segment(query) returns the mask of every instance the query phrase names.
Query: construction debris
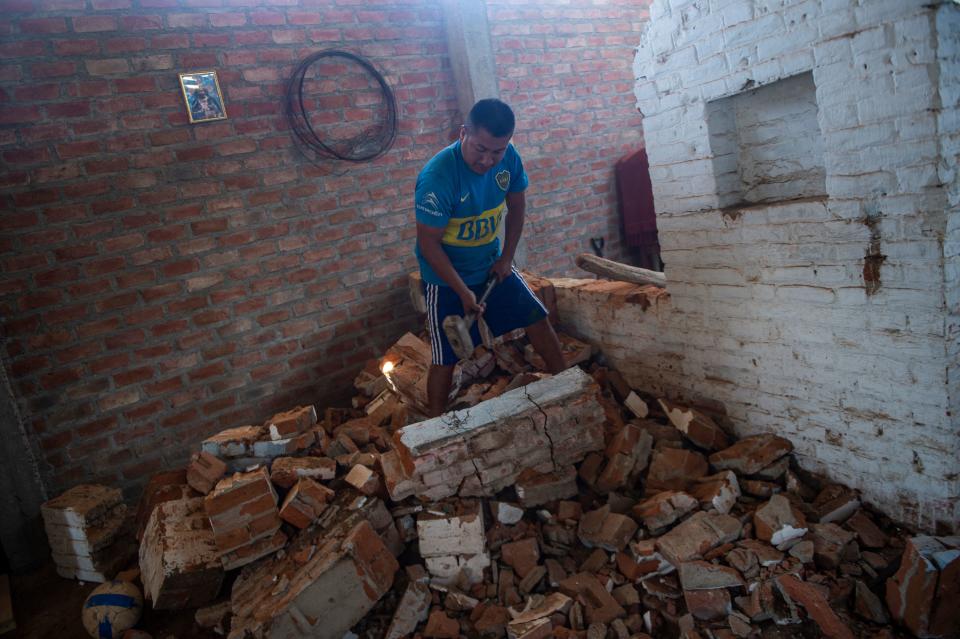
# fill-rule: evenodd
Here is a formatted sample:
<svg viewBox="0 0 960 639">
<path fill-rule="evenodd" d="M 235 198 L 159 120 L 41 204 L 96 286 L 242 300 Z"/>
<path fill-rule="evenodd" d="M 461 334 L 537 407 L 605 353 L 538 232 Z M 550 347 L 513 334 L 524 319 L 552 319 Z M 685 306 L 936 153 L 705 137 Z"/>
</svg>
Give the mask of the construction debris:
<svg viewBox="0 0 960 639">
<path fill-rule="evenodd" d="M 957 637 L 960 545 L 957 537 L 906 537 L 892 522 L 864 507 L 855 491 L 819 480 L 798 468 L 788 439 L 760 434 L 736 441 L 716 414 L 631 388 L 620 374 L 590 361 L 592 347 L 563 335 L 564 356 L 580 365 L 548 377 L 518 333 L 487 340 L 456 368 L 450 413 L 434 419 L 424 419 L 430 344 L 408 333 L 357 376 L 352 407 L 317 410 L 301 405 L 256 425 L 233 428 L 206 438 L 186 469 L 155 476 L 145 491 L 136 517 L 143 588 L 155 609 L 209 606 L 197 611 L 196 622 L 235 639 L 301 637 L 540 639 L 645 639 L 662 636 L 721 639 L 795 636 L 892 637 L 890 618 L 919 637 Z M 117 490 L 85 485 L 45 504 L 43 513 L 58 569 L 66 576 L 102 580 L 126 565 L 120 542 L 125 510 Z M 547 304 L 553 286 L 535 279 L 535 290 Z"/>
<path fill-rule="evenodd" d="M 955 637 L 960 630 L 960 607 L 958 603 L 960 595 L 960 537 L 942 537 L 920 536 L 907 539 L 899 571 L 886 583 L 886 602 L 894 619 L 902 623 L 917 637 Z"/>
<path fill-rule="evenodd" d="M 79 485 L 41 505 L 41 512 L 57 573 L 62 577 L 100 583 L 108 581 L 119 571 L 126 567 L 137 551 L 133 536 L 124 529 L 127 507 L 122 501 L 121 490 L 97 485 Z"/>
<path fill-rule="evenodd" d="M 286 537 L 280 529 L 281 521 L 277 505 L 277 495 L 265 467 L 246 473 L 237 473 L 220 481 L 203 502 L 213 530 L 215 543 L 220 553 L 224 568 L 229 569 L 240 567 L 282 548 L 286 542 Z"/>
<path fill-rule="evenodd" d="M 603 435 L 604 413 L 596 397 L 598 389 L 590 376 L 576 367 L 562 373 L 506 393 L 472 409 L 457 411 L 399 430 L 393 437 L 406 476 L 413 484 L 413 491 L 416 496 L 433 501 L 459 494 L 463 496 L 490 496 L 514 483 L 518 475 L 527 468 L 544 473 L 560 471 L 581 460 L 587 453 L 604 447 Z M 406 495 L 391 494 L 395 500 Z"/>
<path fill-rule="evenodd" d="M 399 565 L 367 517 L 372 504 L 365 498 L 360 507 L 350 508 L 343 500 L 331 506 L 332 516 L 323 518 L 296 538 L 286 552 L 260 562 L 241 575 L 234 584 L 231 597 L 233 615 L 229 639 L 300 636 L 340 638 L 370 610 L 379 598 L 391 588 Z"/>
<path fill-rule="evenodd" d="M 224 576 L 224 571 L 209 520 L 204 509 L 204 500 L 199 497 L 161 503 L 152 511 L 139 551 L 139 562 L 145 595 L 155 609 L 172 609 L 193 608 L 207 604 L 217 598 Z"/>
</svg>

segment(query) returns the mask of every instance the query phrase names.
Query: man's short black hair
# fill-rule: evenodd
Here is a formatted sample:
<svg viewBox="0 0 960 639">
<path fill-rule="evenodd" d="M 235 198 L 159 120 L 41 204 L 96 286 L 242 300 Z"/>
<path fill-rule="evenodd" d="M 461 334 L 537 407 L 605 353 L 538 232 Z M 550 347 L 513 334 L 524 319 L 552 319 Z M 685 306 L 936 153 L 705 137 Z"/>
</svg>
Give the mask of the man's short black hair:
<svg viewBox="0 0 960 639">
<path fill-rule="evenodd" d="M 489 98 L 478 101 L 472 108 L 468 117 L 469 126 L 483 128 L 495 138 L 511 136 L 515 126 L 515 117 L 511 108 L 505 103 L 498 99 Z"/>
</svg>

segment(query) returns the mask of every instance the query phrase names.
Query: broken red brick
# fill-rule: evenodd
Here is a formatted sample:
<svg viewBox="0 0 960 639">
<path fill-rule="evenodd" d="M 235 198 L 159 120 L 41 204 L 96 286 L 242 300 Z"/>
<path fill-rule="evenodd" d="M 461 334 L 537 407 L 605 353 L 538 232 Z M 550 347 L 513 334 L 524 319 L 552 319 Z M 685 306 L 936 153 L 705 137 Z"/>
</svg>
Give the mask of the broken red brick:
<svg viewBox="0 0 960 639">
<path fill-rule="evenodd" d="M 277 440 L 286 439 L 293 435 L 309 430 L 317 423 L 317 414 L 314 406 L 297 407 L 277 414 L 264 423 L 264 427 L 267 431 L 271 440 Z"/>
<path fill-rule="evenodd" d="M 708 590 L 684 590 L 683 595 L 688 610 L 695 618 L 706 621 L 728 617 L 732 609 L 729 592 L 723 588 Z"/>
<path fill-rule="evenodd" d="M 677 491 L 663 491 L 635 505 L 632 510 L 634 517 L 642 520 L 644 525 L 653 532 L 672 524 L 693 510 L 698 506 L 698 500 L 685 493 Z"/>
<path fill-rule="evenodd" d="M 880 598 L 874 593 L 869 588 L 862 580 L 856 580 L 854 591 L 854 610 L 862 617 L 877 624 L 888 624 L 890 620 L 885 606 Z"/>
<path fill-rule="evenodd" d="M 777 586 L 791 598 L 803 606 L 809 616 L 819 627 L 822 633 L 830 639 L 854 639 L 854 635 L 850 629 L 836 614 L 832 609 L 828 601 L 818 589 L 790 574 L 780 575 L 776 580 Z"/>
<path fill-rule="evenodd" d="M 536 538 L 529 538 L 508 543 L 501 545 L 501 557 L 503 562 L 512 567 L 521 578 L 523 578 L 538 565 L 540 557 L 539 545 Z"/>
<path fill-rule="evenodd" d="M 692 442 L 697 447 L 711 451 L 721 450 L 728 447 L 730 442 L 729 436 L 707 415 L 693 408 L 686 408 L 659 398 L 658 401 L 672 424 Z"/>
<path fill-rule="evenodd" d="M 277 496 L 266 469 L 262 467 L 247 473 L 237 473 L 220 481 L 214 489 L 205 499 L 205 509 L 210 520 L 217 546 L 223 554 L 224 565 L 232 567 L 243 565 L 275 550 L 278 539 L 275 535 L 281 524 L 277 506 Z"/>
<path fill-rule="evenodd" d="M 714 510 L 723 514 L 728 514 L 741 495 L 739 484 L 734 471 L 722 471 L 716 474 L 700 478 L 688 488 L 689 493 L 699 501 L 702 508 L 706 510 Z"/>
<path fill-rule="evenodd" d="M 888 542 L 888 538 L 862 509 L 857 511 L 854 515 L 847 519 L 844 525 L 849 529 L 856 533 L 861 546 L 868 548 L 882 548 L 886 546 Z"/>
<path fill-rule="evenodd" d="M 588 623 L 608 623 L 617 618 L 624 616 L 626 612 L 592 573 L 579 573 L 569 577 L 559 584 L 560 591 L 576 600 L 580 596 L 585 603 L 585 616 Z"/>
<path fill-rule="evenodd" d="M 304 476 L 294 485 L 285 498 L 279 512 L 280 518 L 299 528 L 305 528 L 322 514 L 328 503 L 334 495 L 333 491 Z"/>
<path fill-rule="evenodd" d="M 860 508 L 860 501 L 857 493 L 843 486 L 832 484 L 823 489 L 817 496 L 811 506 L 817 521 L 821 523 L 842 523 Z"/>
<path fill-rule="evenodd" d="M 960 626 L 960 607 L 956 603 L 960 595 L 960 537 L 947 537 L 918 536 L 908 539 L 898 572 L 886 582 L 886 601 L 892 617 L 907 627 L 918 637 L 952 637 Z"/>
<path fill-rule="evenodd" d="M 679 573 L 681 584 L 684 590 L 706 590 L 722 588 L 740 587 L 746 585 L 737 570 L 729 567 L 704 561 L 690 561 L 681 563 L 679 567 Z"/>
<path fill-rule="evenodd" d="M 855 538 L 854 534 L 833 523 L 813 524 L 809 527 L 814 546 L 814 556 L 817 566 L 828 570 L 837 568 L 844 559 L 848 548 Z"/>
<path fill-rule="evenodd" d="M 647 477 L 646 486 L 649 491 L 670 490 L 684 491 L 698 479 L 706 475 L 708 470 L 707 460 L 701 454 L 690 450 L 674 448 L 662 448 L 654 451 Z"/>
<path fill-rule="evenodd" d="M 381 485 L 379 476 L 373 470 L 357 463 L 345 477 L 344 481 L 353 486 L 366 495 L 373 495 L 379 491 Z"/>
<path fill-rule="evenodd" d="M 204 440 L 201 444 L 201 450 L 221 459 L 244 457 L 253 455 L 253 445 L 264 435 L 264 429 L 259 426 L 242 426 L 222 431 Z"/>
<path fill-rule="evenodd" d="M 460 626 L 456 619 L 450 619 L 442 609 L 434 609 L 429 615 L 426 627 L 424 630 L 424 636 L 430 639 L 457 639 L 460 634 Z"/>
<path fill-rule="evenodd" d="M 197 496 L 196 492 L 187 484 L 185 468 L 180 470 L 159 473 L 152 476 L 147 483 L 140 498 L 135 519 L 136 537 L 138 541 L 142 539 L 143 532 L 154 509 L 159 503 Z"/>
<path fill-rule="evenodd" d="M 756 536 L 760 539 L 768 542 L 775 546 L 803 536 L 807 531 L 805 518 L 798 508 L 782 495 L 773 495 L 769 501 L 755 510 L 753 519 Z"/>
<path fill-rule="evenodd" d="M 195 490 L 204 495 L 208 494 L 227 471 L 227 464 L 216 457 L 206 452 L 201 451 L 192 455 L 186 474 L 187 483 Z"/>
<path fill-rule="evenodd" d="M 740 537 L 742 526 L 736 518 L 718 513 L 707 513 L 701 510 L 657 539 L 657 548 L 670 563 L 677 566 L 684 561 L 701 558 L 707 551 L 724 543 L 734 541 Z"/>
<path fill-rule="evenodd" d="M 474 621 L 474 629 L 484 637 L 502 637 L 505 632 L 506 626 L 512 618 L 506 607 L 493 605 L 475 609 L 481 611 Z"/>
<path fill-rule="evenodd" d="M 288 490 L 301 478 L 306 477 L 315 480 L 330 480 L 334 478 L 336 473 L 336 461 L 325 457 L 279 457 L 272 462 L 270 472 L 271 480 L 275 485 Z"/>
<path fill-rule="evenodd" d="M 595 485 L 596 489 L 602 492 L 608 492 L 635 483 L 641 472 L 647 467 L 653 443 L 653 439 L 651 435 L 634 424 L 626 424 L 615 433 L 605 452 L 607 459 L 606 465 L 597 478 Z"/>
<path fill-rule="evenodd" d="M 546 473 L 540 473 L 528 468 L 519 474 L 516 480 L 515 487 L 519 500 L 524 507 L 529 508 L 561 499 L 572 497 L 578 493 L 576 482 L 576 471 L 573 466 L 558 471 Z"/>
<path fill-rule="evenodd" d="M 231 635 L 264 639 L 284 632 L 295 627 L 301 635 L 340 637 L 364 616 L 393 584 L 399 564 L 369 522 L 363 509 L 352 509 L 338 499 L 335 516 L 301 532 L 286 553 L 257 563 L 242 572 L 233 586 Z M 305 548 L 314 550 L 308 553 L 298 552 Z M 303 614 L 304 609 L 310 611 L 309 617 Z M 305 556 L 307 561 L 297 562 Z"/>
<path fill-rule="evenodd" d="M 599 547 L 612 552 L 622 550 L 632 538 L 638 527 L 635 521 L 629 517 L 611 512 L 609 506 L 604 506 L 597 510 L 584 514 L 578 525 L 578 536 L 581 542 L 589 548 Z"/>
<path fill-rule="evenodd" d="M 711 465 L 718 469 L 732 470 L 741 475 L 750 475 L 758 472 L 792 451 L 793 447 L 790 441 L 778 436 L 767 434 L 763 434 L 744 438 L 727 448 L 712 454 L 709 459 Z"/>
</svg>

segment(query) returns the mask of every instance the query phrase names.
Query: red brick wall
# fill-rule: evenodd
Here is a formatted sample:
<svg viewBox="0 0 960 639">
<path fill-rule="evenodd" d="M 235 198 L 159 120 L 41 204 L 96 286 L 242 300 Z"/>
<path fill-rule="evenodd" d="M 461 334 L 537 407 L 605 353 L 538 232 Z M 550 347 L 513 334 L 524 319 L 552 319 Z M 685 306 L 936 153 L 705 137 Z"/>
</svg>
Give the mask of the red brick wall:
<svg viewBox="0 0 960 639">
<path fill-rule="evenodd" d="M 641 118 L 635 107 L 632 66 L 640 28 L 647 15 L 648 0 L 620 0 L 559 5 L 554 3 L 517 0 L 487 0 L 493 49 L 500 74 L 501 97 L 515 107 L 519 121 L 515 142 L 521 152 L 532 183 L 528 195 L 528 267 L 545 275 L 584 276 L 572 260 L 578 253 L 591 252 L 590 237 L 605 237 L 604 256 L 629 261 L 622 243 L 613 178 L 614 161 L 643 145 Z"/>
<path fill-rule="evenodd" d="M 9 371 L 51 492 L 85 479 L 135 487 L 148 473 L 180 464 L 202 436 L 224 427 L 259 422 L 273 412 L 299 403 L 343 401 L 362 362 L 381 353 L 403 330 L 417 327 L 406 297 L 405 274 L 414 268 L 410 203 L 414 176 L 426 160 L 447 142 L 458 120 L 440 9 L 436 0 L 310 2 L 306 0 L 2 0 L 0 31 L 0 207 L 0 305 Z M 503 56 L 502 94 L 517 107 L 521 123 L 517 139 L 531 172 L 530 264 L 556 274 L 570 268 L 570 250 L 595 235 L 617 236 L 611 215 L 611 162 L 641 139 L 630 89 L 631 37 L 641 10 L 614 3 L 559 12 L 490 3 L 495 48 Z M 398 98 L 401 129 L 392 151 L 371 164 L 314 166 L 295 151 L 283 113 L 284 85 L 296 62 L 311 52 L 335 46 L 365 55 L 384 71 Z M 176 73 L 216 68 L 230 118 L 224 122 L 188 124 Z"/>
</svg>

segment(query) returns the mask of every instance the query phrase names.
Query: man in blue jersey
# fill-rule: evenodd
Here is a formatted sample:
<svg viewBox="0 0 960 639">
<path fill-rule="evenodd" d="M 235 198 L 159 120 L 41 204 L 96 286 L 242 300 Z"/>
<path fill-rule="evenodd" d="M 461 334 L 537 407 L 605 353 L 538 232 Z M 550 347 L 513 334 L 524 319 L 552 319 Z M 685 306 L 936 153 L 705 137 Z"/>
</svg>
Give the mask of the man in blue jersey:
<svg viewBox="0 0 960 639">
<path fill-rule="evenodd" d="M 525 328 L 527 336 L 552 373 L 561 372 L 565 367 L 558 338 L 547 318 L 547 310 L 531 291 L 512 264 L 522 232 L 525 212 L 525 190 L 529 182 L 519 155 L 510 142 L 515 126 L 514 114 L 508 105 L 496 99 L 484 99 L 475 104 L 460 131 L 459 140 L 433 157 L 420 172 L 416 183 L 415 206 L 417 229 L 416 251 L 424 284 L 433 362 L 428 375 L 428 402 L 431 415 L 440 415 L 446 406 L 457 359 L 442 328 L 443 318 L 472 311 L 482 313 L 492 333 L 497 336 L 518 328 Z M 484 304 L 477 304 L 482 290 L 489 276 L 495 276 L 498 282 Z M 505 217 L 504 245 L 501 250 L 498 231 Z M 475 344 L 480 340 L 475 326 L 473 332 Z"/>
</svg>

